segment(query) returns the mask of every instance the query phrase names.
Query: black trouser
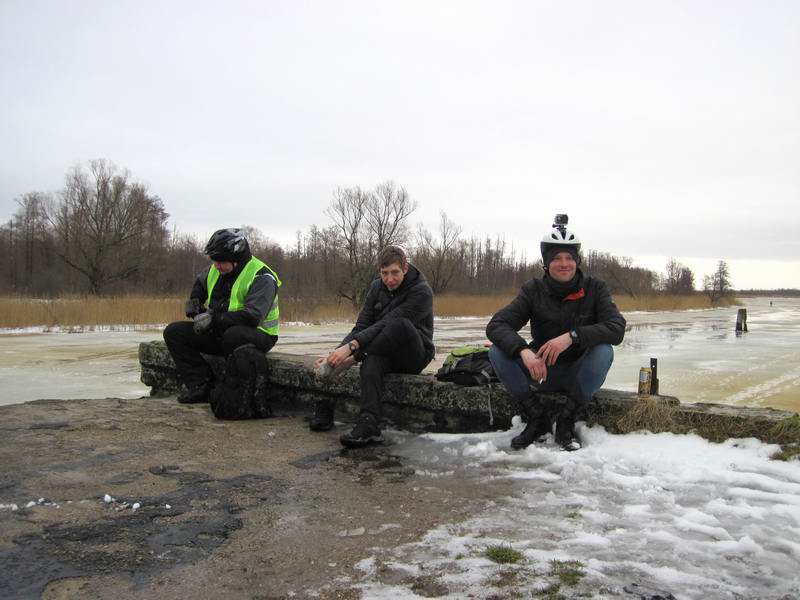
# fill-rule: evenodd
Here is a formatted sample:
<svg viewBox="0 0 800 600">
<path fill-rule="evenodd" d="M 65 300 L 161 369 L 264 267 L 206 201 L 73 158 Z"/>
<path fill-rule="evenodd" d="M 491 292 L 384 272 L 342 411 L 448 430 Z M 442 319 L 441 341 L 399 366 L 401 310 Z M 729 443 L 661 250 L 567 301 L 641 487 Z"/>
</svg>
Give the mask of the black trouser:
<svg viewBox="0 0 800 600">
<path fill-rule="evenodd" d="M 245 344 L 254 344 L 260 351 L 267 352 L 276 344 L 278 337 L 267 334 L 253 327 L 241 326 L 230 326 L 221 337 L 210 331 L 200 335 L 194 333 L 192 321 L 180 321 L 169 324 L 164 330 L 163 337 L 176 365 L 179 378 L 188 389 L 211 379 L 213 375 L 209 366 L 202 357 L 200 353 L 228 356 L 238 347 Z"/>
<path fill-rule="evenodd" d="M 366 355 L 360 367 L 361 397 L 361 414 L 370 414 L 380 421 L 382 411 L 381 402 L 384 389 L 384 376 L 389 373 L 400 373 L 419 374 L 429 362 L 420 333 L 408 319 L 391 320 L 363 351 Z"/>
</svg>

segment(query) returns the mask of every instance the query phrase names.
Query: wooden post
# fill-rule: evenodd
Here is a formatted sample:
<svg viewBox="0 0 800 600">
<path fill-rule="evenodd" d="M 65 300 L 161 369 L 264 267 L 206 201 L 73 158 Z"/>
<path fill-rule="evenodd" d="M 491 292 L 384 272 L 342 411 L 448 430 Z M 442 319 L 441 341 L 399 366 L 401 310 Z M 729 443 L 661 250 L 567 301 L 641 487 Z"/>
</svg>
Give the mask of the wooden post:
<svg viewBox="0 0 800 600">
<path fill-rule="evenodd" d="M 650 360 L 651 380 L 650 393 L 654 395 L 659 395 L 659 385 L 657 359 L 652 357 Z"/>
<path fill-rule="evenodd" d="M 747 312 L 745 308 L 738 309 L 736 325 L 736 332 L 748 332 L 747 323 Z"/>
</svg>

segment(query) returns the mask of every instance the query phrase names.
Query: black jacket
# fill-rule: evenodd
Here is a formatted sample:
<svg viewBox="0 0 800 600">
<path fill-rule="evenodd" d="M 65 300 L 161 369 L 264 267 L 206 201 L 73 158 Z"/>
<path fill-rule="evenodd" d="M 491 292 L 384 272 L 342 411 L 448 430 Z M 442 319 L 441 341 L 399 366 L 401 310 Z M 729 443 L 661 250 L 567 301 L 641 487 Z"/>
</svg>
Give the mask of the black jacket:
<svg viewBox="0 0 800 600">
<path fill-rule="evenodd" d="M 600 344 L 618 345 L 622 340 L 625 332 L 626 322 L 614 303 L 607 286 L 603 281 L 592 277 L 585 277 L 578 272 L 582 279 L 578 287 L 583 290 L 583 297 L 576 298 L 580 293 L 562 298 L 552 293 L 543 279 L 533 279 L 524 284 L 516 298 L 493 316 L 486 328 L 487 337 L 507 355 L 516 358 L 524 348 L 529 347 L 535 351 L 547 341 L 575 329 L 579 337 L 579 344 L 571 346 L 559 356 L 558 360 L 573 361 L 580 357 L 588 348 Z M 517 332 L 530 320 L 532 340 L 530 346 Z"/>
<path fill-rule="evenodd" d="M 341 343 L 343 345 L 354 339 L 358 341 L 360 347 L 368 352 L 369 344 L 378 334 L 388 322 L 395 319 L 406 318 L 412 323 L 420 334 L 426 351 L 426 359 L 431 360 L 435 354 L 435 348 L 432 340 L 433 334 L 433 293 L 423 274 L 413 265 L 409 265 L 409 269 L 399 287 L 393 292 L 389 291 L 380 278 L 372 282 L 354 327 Z"/>
</svg>

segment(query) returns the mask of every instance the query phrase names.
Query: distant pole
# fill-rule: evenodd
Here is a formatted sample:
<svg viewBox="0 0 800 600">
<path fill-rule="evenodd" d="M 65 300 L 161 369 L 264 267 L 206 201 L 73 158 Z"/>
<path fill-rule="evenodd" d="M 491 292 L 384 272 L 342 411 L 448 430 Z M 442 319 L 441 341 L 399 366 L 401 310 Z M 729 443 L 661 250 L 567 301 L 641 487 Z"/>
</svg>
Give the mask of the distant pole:
<svg viewBox="0 0 800 600">
<path fill-rule="evenodd" d="M 737 333 L 748 332 L 747 323 L 747 312 L 745 308 L 740 308 L 737 313 L 736 330 Z"/>
</svg>

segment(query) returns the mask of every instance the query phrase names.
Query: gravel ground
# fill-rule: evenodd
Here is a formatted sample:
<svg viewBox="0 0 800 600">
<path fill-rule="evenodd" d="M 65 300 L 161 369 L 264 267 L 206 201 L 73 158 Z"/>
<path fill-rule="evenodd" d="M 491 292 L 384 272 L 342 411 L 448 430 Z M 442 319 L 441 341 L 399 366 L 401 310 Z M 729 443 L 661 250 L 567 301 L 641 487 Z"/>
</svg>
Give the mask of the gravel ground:
<svg viewBox="0 0 800 600">
<path fill-rule="evenodd" d="M 0 407 L 0 573 L 0 598 L 180 598 L 359 598 L 357 562 L 418 538 L 435 526 L 466 519 L 509 491 L 510 482 L 486 486 L 476 477 L 431 478 L 415 468 L 411 459 L 394 456 L 391 435 L 387 447 L 344 452 L 337 441 L 345 423 L 328 433 L 310 433 L 302 414 L 288 412 L 264 421 L 222 422 L 215 420 L 205 405 L 181 406 L 172 398 L 129 400 L 44 400 Z"/>
</svg>

